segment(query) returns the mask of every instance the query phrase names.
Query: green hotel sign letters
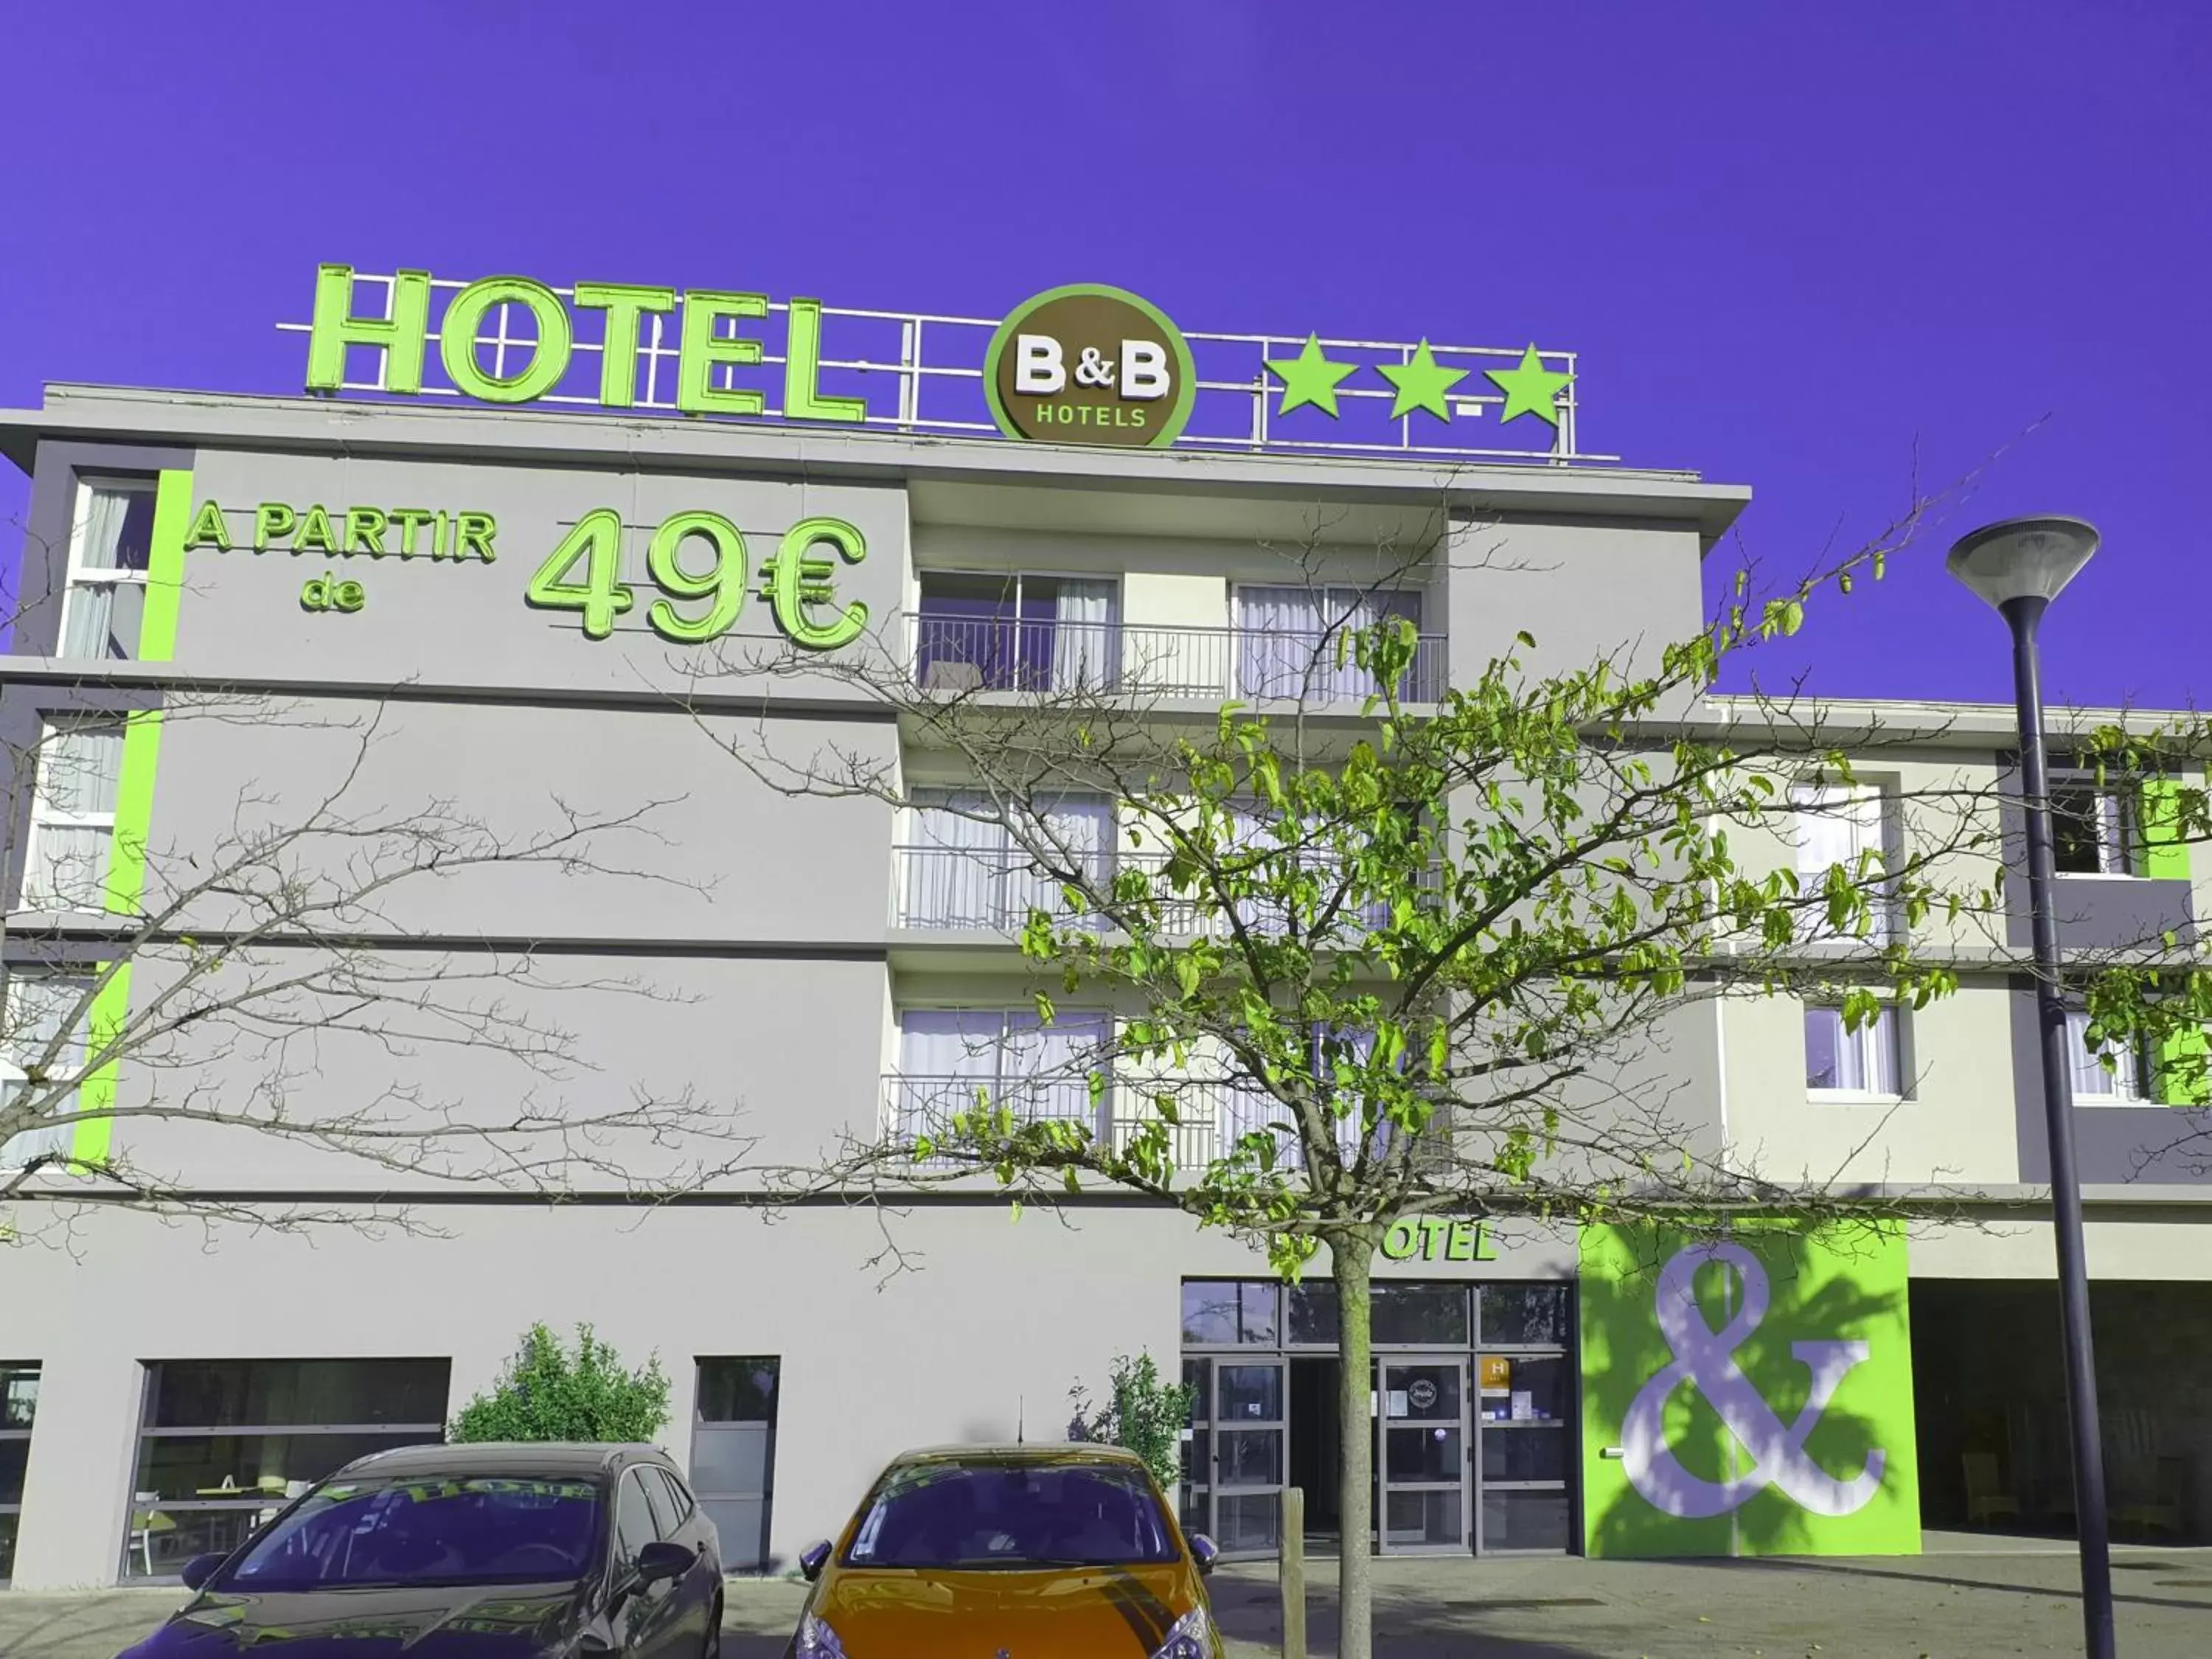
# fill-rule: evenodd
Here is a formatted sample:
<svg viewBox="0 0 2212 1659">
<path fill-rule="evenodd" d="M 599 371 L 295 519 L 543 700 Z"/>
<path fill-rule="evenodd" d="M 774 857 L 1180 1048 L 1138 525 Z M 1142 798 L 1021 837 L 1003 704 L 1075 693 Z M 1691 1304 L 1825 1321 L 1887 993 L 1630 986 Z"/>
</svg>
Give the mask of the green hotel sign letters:
<svg viewBox="0 0 2212 1659">
<path fill-rule="evenodd" d="M 422 269 L 393 273 L 382 315 L 356 313 L 353 266 L 330 263 L 318 267 L 305 385 L 313 392 L 345 391 L 349 350 L 358 346 L 380 353 L 374 391 L 420 396 L 431 343 L 433 288 L 456 289 L 436 322 L 437 357 L 453 392 L 491 404 L 524 404 L 560 392 L 567 402 L 587 400 L 562 389 L 579 350 L 599 356 L 597 405 L 618 411 L 641 408 L 640 369 L 650 325 L 656 362 L 675 356 L 673 407 L 682 415 L 759 417 L 771 414 L 763 385 L 738 385 L 737 374 L 772 365 L 764 340 L 743 331 L 784 312 L 780 419 L 857 424 L 871 418 L 866 399 L 822 390 L 823 303 L 800 297 L 776 305 L 760 293 L 583 281 L 562 292 L 532 278 L 509 275 L 441 286 Z M 1187 337 L 1157 307 L 1126 289 L 1076 283 L 1037 293 L 1006 316 L 988 343 L 981 374 L 985 402 L 999 430 L 1017 440 L 1115 447 L 1164 447 L 1184 434 L 1200 383 Z M 1389 383 L 1392 422 L 1419 414 L 1445 424 L 1474 406 L 1456 386 L 1474 371 L 1441 362 L 1425 337 L 1398 362 L 1334 358 L 1316 333 L 1291 356 L 1261 356 L 1255 380 L 1210 383 L 1217 392 L 1273 392 L 1277 418 L 1303 409 L 1340 419 L 1340 386 L 1368 370 Z M 1547 367 L 1533 342 L 1513 368 L 1483 369 L 1501 425 L 1525 414 L 1559 428 L 1561 396 L 1576 376 Z M 972 367 L 922 370 L 904 354 L 897 370 L 974 376 Z M 663 319 L 675 317 L 673 353 L 659 346 Z M 498 355 L 488 368 L 477 348 L 493 340 Z M 597 316 L 579 344 L 579 314 Z M 896 367 L 839 360 L 839 369 Z M 668 408 L 653 390 L 644 406 Z M 1214 335 L 1217 343 L 1262 337 Z"/>
<path fill-rule="evenodd" d="M 1423 1217 L 1394 1223 L 1386 1231 L 1380 1252 L 1385 1260 L 1395 1261 L 1412 1260 L 1462 1261 L 1497 1260 L 1498 1252 L 1484 1223 L 1474 1219 Z"/>
<path fill-rule="evenodd" d="M 252 532 L 244 542 L 234 538 L 230 510 L 208 500 L 194 511 L 184 550 L 320 553 L 326 557 L 493 562 L 498 525 L 490 513 L 412 507 L 327 507 L 263 501 L 252 509 Z M 754 574 L 745 537 L 732 520 L 714 512 L 694 510 L 673 514 L 653 529 L 647 550 L 647 570 L 659 594 L 647 607 L 646 621 L 653 632 L 677 643 L 705 643 L 729 631 L 742 611 Z M 757 570 L 759 595 L 769 603 L 779 629 L 798 647 L 826 651 L 848 644 L 864 631 L 870 613 L 860 600 L 836 606 L 833 577 L 841 565 L 865 560 L 867 544 L 859 528 L 843 520 L 817 515 L 793 526 Z M 535 609 L 575 611 L 586 637 L 603 641 L 637 601 L 633 587 L 619 580 L 623 524 L 617 509 L 599 507 L 584 514 L 544 559 L 526 584 L 524 602 Z M 359 612 L 368 602 L 361 580 L 319 574 L 303 584 L 301 604 L 308 611 Z M 706 549 L 703 568 L 695 550 Z"/>
</svg>

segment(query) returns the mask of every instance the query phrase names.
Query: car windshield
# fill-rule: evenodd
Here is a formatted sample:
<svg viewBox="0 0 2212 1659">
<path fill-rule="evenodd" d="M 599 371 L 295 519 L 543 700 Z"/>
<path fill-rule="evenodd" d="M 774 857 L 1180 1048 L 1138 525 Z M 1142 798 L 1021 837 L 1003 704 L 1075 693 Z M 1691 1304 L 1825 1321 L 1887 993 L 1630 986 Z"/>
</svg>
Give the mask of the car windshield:
<svg viewBox="0 0 2212 1659">
<path fill-rule="evenodd" d="M 574 1582 L 598 1559 L 603 1504 L 599 1488 L 589 1480 L 474 1477 L 336 1480 L 313 1489 L 218 1577 L 217 1587 L 243 1589 L 290 1589 L 392 1585 L 432 1585 Z"/>
<path fill-rule="evenodd" d="M 847 1565 L 903 1568 L 1010 1568 L 1171 1562 L 1179 1552 L 1159 1501 L 1142 1471 L 1113 1465 L 1000 1461 L 908 1465 L 893 1469 L 879 1484 L 844 1559 Z"/>
</svg>

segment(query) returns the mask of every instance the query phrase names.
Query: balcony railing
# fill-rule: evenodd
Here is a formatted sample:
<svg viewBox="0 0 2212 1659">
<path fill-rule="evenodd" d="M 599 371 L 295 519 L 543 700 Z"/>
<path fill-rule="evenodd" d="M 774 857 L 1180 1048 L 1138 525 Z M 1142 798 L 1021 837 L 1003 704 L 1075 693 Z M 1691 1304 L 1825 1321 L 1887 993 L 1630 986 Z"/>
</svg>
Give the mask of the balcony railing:
<svg viewBox="0 0 2212 1659">
<path fill-rule="evenodd" d="M 1069 909 L 1063 884 L 1036 869 L 1027 854 L 1016 847 L 964 848 L 910 843 L 894 847 L 893 927 L 921 930 L 1019 933 L 1034 908 L 1044 910 L 1058 926 L 1104 926 L 1101 917 L 1076 917 Z M 1201 896 L 1164 895 L 1158 933 L 1171 936 L 1230 933 L 1228 913 Z M 1167 861 L 1163 853 L 1100 852 L 1088 855 L 1092 884 L 1104 890 L 1120 868 L 1136 867 L 1158 872 Z M 1251 899 L 1238 906 L 1238 917 L 1247 930 L 1266 933 L 1284 931 L 1280 909 L 1265 899 Z M 1379 902 L 1356 908 L 1343 919 L 1346 925 L 1372 930 L 1389 920 L 1389 906 Z M 1442 894 L 1441 870 L 1431 868 L 1420 884 L 1422 891 L 1434 899 Z M 1326 879 L 1326 866 L 1316 866 Z"/>
<path fill-rule="evenodd" d="M 964 1076 L 888 1075 L 884 1079 L 884 1129 L 895 1146 L 909 1147 L 926 1136 L 939 1145 L 950 1138 L 954 1116 L 977 1109 L 980 1093 L 989 1108 L 1006 1107 L 1018 1125 L 1058 1120 L 1081 1125 L 1097 1140 L 1125 1151 L 1143 1125 L 1159 1120 L 1150 1095 L 1160 1091 L 1109 1078 L 1104 1092 L 1093 1100 L 1087 1079 L 1057 1074 L 1047 1079 L 993 1076 L 981 1073 Z M 1285 1130 L 1276 1138 L 1287 1158 L 1297 1139 L 1288 1129 L 1289 1109 L 1255 1087 L 1183 1080 L 1170 1086 L 1181 1121 L 1168 1127 L 1169 1148 L 1177 1170 L 1202 1170 L 1243 1136 L 1280 1122 Z M 915 1163 L 923 1170 L 960 1169 L 972 1160 L 935 1153 Z M 1337 1139 L 1347 1156 L 1358 1133 L 1340 1122 Z M 1387 1141 L 1387 1133 L 1377 1135 L 1378 1146 Z"/>
<path fill-rule="evenodd" d="M 1068 696 L 1105 694 L 1211 700 L 1244 699 L 1357 705 L 1377 690 L 1375 678 L 1339 652 L 1342 634 L 1245 627 L 1211 629 L 939 614 L 924 611 L 909 617 L 915 682 L 923 690 L 949 693 L 1009 691 Z M 1396 690 L 1401 702 L 1438 702 L 1448 684 L 1445 637 L 1422 634 Z"/>
</svg>

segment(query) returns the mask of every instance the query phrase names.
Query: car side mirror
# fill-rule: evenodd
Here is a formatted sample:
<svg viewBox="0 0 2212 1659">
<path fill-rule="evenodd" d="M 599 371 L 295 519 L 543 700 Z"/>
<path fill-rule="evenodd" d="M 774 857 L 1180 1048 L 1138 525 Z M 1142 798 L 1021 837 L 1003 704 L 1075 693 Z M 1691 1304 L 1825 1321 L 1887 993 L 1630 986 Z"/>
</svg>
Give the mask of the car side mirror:
<svg viewBox="0 0 2212 1659">
<path fill-rule="evenodd" d="M 660 1540 L 646 1544 L 640 1550 L 635 1564 L 635 1582 L 641 1586 L 679 1578 L 690 1570 L 699 1558 L 696 1549 L 677 1541 Z"/>
<path fill-rule="evenodd" d="M 207 1582 L 227 1559 L 225 1554 L 217 1553 L 197 1555 L 187 1560 L 181 1569 L 179 1577 L 185 1587 L 196 1591 Z"/>
<path fill-rule="evenodd" d="M 832 1551 L 833 1546 L 830 1540 L 824 1540 L 814 1543 L 802 1551 L 799 1558 L 799 1564 L 803 1577 L 810 1583 L 817 1579 Z"/>
<path fill-rule="evenodd" d="M 1210 1574 L 1219 1555 L 1219 1548 L 1210 1537 L 1202 1534 L 1194 1534 L 1188 1540 L 1194 1561 L 1200 1575 Z"/>
</svg>

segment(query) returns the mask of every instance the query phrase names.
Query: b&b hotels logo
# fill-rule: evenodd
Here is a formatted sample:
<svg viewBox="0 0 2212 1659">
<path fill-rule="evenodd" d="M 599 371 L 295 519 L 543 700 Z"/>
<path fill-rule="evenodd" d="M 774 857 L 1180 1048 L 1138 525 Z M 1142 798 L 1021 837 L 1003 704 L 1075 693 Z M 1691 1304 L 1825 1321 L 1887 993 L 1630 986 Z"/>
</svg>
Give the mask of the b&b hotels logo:
<svg viewBox="0 0 2212 1659">
<path fill-rule="evenodd" d="M 1006 318 L 992 339 L 985 362 L 985 385 L 994 418 L 1007 435 L 1023 440 L 1127 447 L 1164 447 L 1180 434 L 1189 417 L 1197 378 L 1187 342 L 1168 317 L 1137 295 L 1110 286 L 1079 284 L 1052 289 L 1022 303 Z"/>
</svg>

